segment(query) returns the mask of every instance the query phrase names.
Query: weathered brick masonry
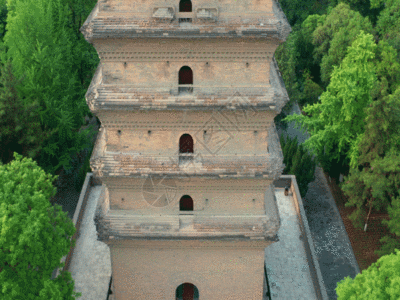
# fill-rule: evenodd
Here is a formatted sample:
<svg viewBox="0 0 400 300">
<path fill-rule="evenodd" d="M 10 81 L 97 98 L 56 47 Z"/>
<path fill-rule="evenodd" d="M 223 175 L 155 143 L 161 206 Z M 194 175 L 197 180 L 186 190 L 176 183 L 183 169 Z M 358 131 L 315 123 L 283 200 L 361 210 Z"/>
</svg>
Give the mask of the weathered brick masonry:
<svg viewBox="0 0 400 300">
<path fill-rule="evenodd" d="M 277 240 L 280 221 L 272 182 L 282 174 L 283 158 L 273 119 L 289 99 L 274 57 L 275 48 L 289 35 L 290 27 L 276 0 L 216 0 L 212 1 L 146 0 L 100 0 L 80 30 L 98 52 L 101 60 L 86 96 L 89 109 L 100 118 L 102 126 L 92 154 L 91 165 L 94 175 L 107 189 L 106 195 L 99 205 L 95 221 L 99 239 L 110 246 L 115 299 L 247 299 L 262 299 L 264 272 L 264 248 Z"/>
</svg>

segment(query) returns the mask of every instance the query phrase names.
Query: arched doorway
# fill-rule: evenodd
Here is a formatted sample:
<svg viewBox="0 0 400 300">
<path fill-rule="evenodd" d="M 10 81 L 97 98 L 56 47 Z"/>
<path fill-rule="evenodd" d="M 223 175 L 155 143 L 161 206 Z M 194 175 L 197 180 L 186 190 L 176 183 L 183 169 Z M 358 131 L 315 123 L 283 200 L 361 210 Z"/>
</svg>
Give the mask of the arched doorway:
<svg viewBox="0 0 400 300">
<path fill-rule="evenodd" d="M 192 2 L 189 0 L 181 0 L 179 4 L 179 12 L 192 12 Z"/>
<path fill-rule="evenodd" d="M 184 283 L 180 285 L 179 285 L 176 290 L 176 300 L 199 300 L 199 292 L 196 286 L 190 283 Z"/>
<path fill-rule="evenodd" d="M 184 134 L 180 137 L 179 144 L 179 151 L 180 155 L 182 153 L 187 154 L 194 153 L 193 148 L 193 138 L 188 134 Z"/>
<path fill-rule="evenodd" d="M 180 202 L 180 208 L 179 206 L 180 211 L 193 211 L 193 205 L 194 207 L 193 201 L 191 197 L 187 195 L 185 195 L 181 197 Z"/>
<path fill-rule="evenodd" d="M 193 82 L 193 72 L 191 68 L 187 66 L 183 66 L 179 71 L 179 76 L 178 74 L 179 80 L 178 82 L 179 86 L 179 92 L 187 92 L 191 93 L 193 90 L 193 86 L 192 88 Z"/>
</svg>

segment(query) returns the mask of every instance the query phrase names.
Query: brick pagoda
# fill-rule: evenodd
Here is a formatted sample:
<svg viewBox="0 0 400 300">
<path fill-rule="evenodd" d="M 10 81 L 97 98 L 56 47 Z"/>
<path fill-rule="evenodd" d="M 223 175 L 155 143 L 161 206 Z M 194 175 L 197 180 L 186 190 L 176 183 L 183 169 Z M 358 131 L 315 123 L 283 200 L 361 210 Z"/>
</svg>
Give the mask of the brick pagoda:
<svg viewBox="0 0 400 300">
<path fill-rule="evenodd" d="M 283 168 L 283 157 L 273 120 L 287 102 L 288 97 L 274 57 L 277 46 L 285 41 L 291 29 L 278 3 L 274 0 L 99 0 L 81 29 L 87 41 L 95 47 L 100 57 L 100 63 L 86 95 L 89 108 L 100 120 L 102 125 L 91 158 L 92 175 L 105 186 L 105 194 L 99 203 L 95 221 L 99 239 L 110 246 L 114 297 L 118 300 L 131 299 L 169 300 L 173 299 L 240 300 L 261 300 L 263 296 L 264 270 L 264 249 L 276 241 L 280 222 L 274 191 L 273 181 L 281 175 Z"/>
</svg>

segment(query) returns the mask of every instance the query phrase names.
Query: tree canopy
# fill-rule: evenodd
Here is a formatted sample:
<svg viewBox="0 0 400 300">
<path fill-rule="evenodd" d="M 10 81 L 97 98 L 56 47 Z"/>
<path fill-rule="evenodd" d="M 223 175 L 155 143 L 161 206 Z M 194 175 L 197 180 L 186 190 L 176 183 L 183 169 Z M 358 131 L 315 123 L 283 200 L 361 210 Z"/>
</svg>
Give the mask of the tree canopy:
<svg viewBox="0 0 400 300">
<path fill-rule="evenodd" d="M 35 157 L 40 150 L 43 139 L 48 138 L 51 134 L 51 132 L 43 130 L 38 117 L 40 109 L 37 102 L 31 103 L 24 103 L 17 90 L 17 86 L 21 84 L 21 80 L 17 80 L 14 75 L 11 62 L 9 60 L 4 66 L 0 66 L 0 143 L 2 150 L 0 153 L 0 158 L 3 163 L 7 163 L 13 159 L 13 151 L 17 151 L 23 155 L 31 157 Z"/>
<path fill-rule="evenodd" d="M 281 135 L 280 140 L 281 145 L 284 158 L 285 170 L 284 168 L 283 174 L 291 174 L 296 176 L 296 180 L 300 191 L 301 197 L 305 197 L 307 193 L 308 189 L 308 184 L 315 179 L 315 172 L 316 164 L 315 160 L 304 148 L 302 144 L 298 144 L 297 137 L 291 139 L 288 135 L 285 139 L 284 135 Z"/>
<path fill-rule="evenodd" d="M 353 279 L 347 277 L 338 283 L 336 290 L 338 296 L 338 300 L 361 300 L 374 299 L 379 300 L 396 299 L 400 299 L 400 250 L 396 250 L 396 253 L 381 257 L 377 262 L 372 264 L 368 269 L 364 270 Z"/>
<path fill-rule="evenodd" d="M 397 245 L 400 249 L 400 232 L 399 228 L 400 220 L 400 205 L 399 201 L 400 193 L 400 87 L 395 93 L 386 96 L 382 96 L 371 104 L 367 109 L 366 126 L 365 132 L 361 134 L 357 148 L 358 154 L 355 166 L 351 168 L 349 176 L 344 178 L 341 188 L 345 194 L 349 199 L 345 207 L 356 207 L 356 209 L 349 217 L 352 221 L 355 227 L 362 228 L 365 222 L 366 212 L 365 205 L 368 209 L 382 210 L 380 209 L 388 210 L 389 214 L 389 221 L 383 220 L 393 234 L 398 236 L 387 236 L 381 241 L 386 243 L 378 253 L 385 254 L 391 253 Z"/>
<path fill-rule="evenodd" d="M 320 64 L 321 70 L 321 79 L 325 85 L 329 84 L 330 78 L 334 68 L 334 66 L 339 66 L 346 54 L 347 49 L 357 37 L 362 29 L 366 33 L 374 34 L 372 25 L 368 18 L 363 18 L 359 12 L 351 10 L 348 4 L 343 3 L 339 3 L 336 7 L 331 10 L 329 14 L 324 17 L 323 16 L 313 17 L 309 16 L 310 20 L 306 20 L 304 27 L 309 27 L 308 23 L 317 21 L 317 26 L 312 34 L 312 42 L 315 46 L 314 55 L 314 59 L 316 63 Z"/>
<path fill-rule="evenodd" d="M 51 280 L 52 272 L 63 265 L 60 261 L 62 257 L 68 254 L 73 243 L 71 238 L 75 232 L 75 228 L 72 222 L 58 205 L 52 206 L 48 200 L 55 194 L 55 189 L 51 183 L 57 178 L 45 173 L 33 160 L 14 153 L 15 160 L 6 165 L 0 164 L 0 279 L 1 285 L 0 298 L 8 300 L 29 299 L 75 299 L 74 282 L 69 273 L 63 271 L 55 280 Z"/>
<path fill-rule="evenodd" d="M 374 86 L 376 79 L 376 75 L 372 63 L 375 56 L 375 50 L 376 46 L 373 40 L 372 35 L 361 32 L 358 37 L 348 49 L 347 54 L 340 66 L 335 68 L 332 74 L 332 78 L 326 92 L 321 95 L 320 102 L 313 105 L 308 105 L 304 107 L 304 111 L 311 114 L 311 118 L 301 115 L 290 115 L 285 118 L 286 122 L 294 121 L 309 132 L 310 138 L 303 144 L 308 148 L 317 156 L 323 154 L 324 152 L 333 150 L 331 159 L 339 159 L 341 154 L 347 146 L 352 147 L 358 135 L 364 132 L 365 107 L 370 104 L 372 100 L 370 93 Z M 337 148 L 333 147 L 338 144 Z"/>
<path fill-rule="evenodd" d="M 70 19 L 71 14 L 64 0 L 8 0 L 7 31 L 4 38 L 4 44 L 3 63 L 11 59 L 15 77 L 19 80 L 23 80 L 23 84 L 18 85 L 18 91 L 25 107 L 32 103 L 37 103 L 39 108 L 37 117 L 44 131 L 52 133 L 47 139 L 43 139 L 38 157 L 31 157 L 37 160 L 39 165 L 47 171 L 53 173 L 62 166 L 68 169 L 71 156 L 83 149 L 91 146 L 87 143 L 89 131 L 77 132 L 83 123 L 83 118 L 89 111 L 84 96 L 86 91 L 82 87 L 82 82 L 87 74 L 79 75 L 80 68 L 75 64 L 78 60 L 82 66 L 84 53 L 82 46 L 77 41 L 77 37 Z"/>
</svg>

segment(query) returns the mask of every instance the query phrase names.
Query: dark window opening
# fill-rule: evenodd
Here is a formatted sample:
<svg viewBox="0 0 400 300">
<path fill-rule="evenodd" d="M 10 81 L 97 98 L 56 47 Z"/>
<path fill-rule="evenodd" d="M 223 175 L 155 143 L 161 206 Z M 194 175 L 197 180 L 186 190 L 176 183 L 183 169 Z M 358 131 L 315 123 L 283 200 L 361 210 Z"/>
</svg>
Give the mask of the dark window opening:
<svg viewBox="0 0 400 300">
<path fill-rule="evenodd" d="M 187 195 L 184 195 L 180 200 L 180 211 L 193 211 L 193 201 L 191 197 Z"/>
<path fill-rule="evenodd" d="M 179 6 L 179 12 L 192 12 L 192 2 L 189 0 L 181 0 Z"/>
<path fill-rule="evenodd" d="M 179 74 L 179 92 L 187 92 L 192 93 L 193 89 L 193 86 L 188 86 L 189 85 L 193 85 L 193 72 L 191 68 L 187 66 L 184 66 L 180 69 Z M 186 86 L 182 86 L 182 85 L 186 85 Z"/>
<path fill-rule="evenodd" d="M 184 134 L 180 137 L 179 144 L 179 153 L 194 153 L 193 148 L 193 138 L 188 134 Z"/>
<path fill-rule="evenodd" d="M 193 73 L 190 67 L 186 66 L 184 66 L 180 69 L 179 74 L 179 84 L 193 84 Z"/>
</svg>

